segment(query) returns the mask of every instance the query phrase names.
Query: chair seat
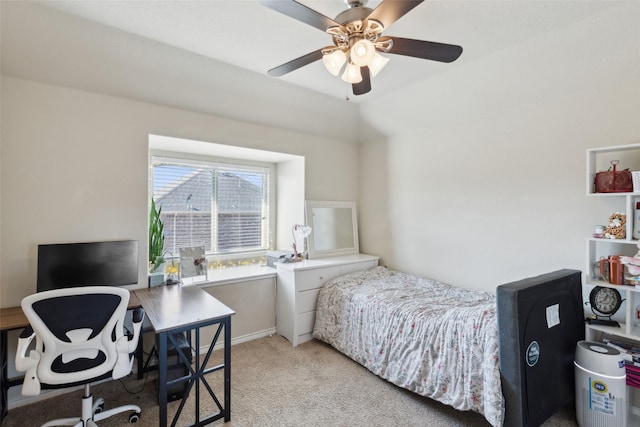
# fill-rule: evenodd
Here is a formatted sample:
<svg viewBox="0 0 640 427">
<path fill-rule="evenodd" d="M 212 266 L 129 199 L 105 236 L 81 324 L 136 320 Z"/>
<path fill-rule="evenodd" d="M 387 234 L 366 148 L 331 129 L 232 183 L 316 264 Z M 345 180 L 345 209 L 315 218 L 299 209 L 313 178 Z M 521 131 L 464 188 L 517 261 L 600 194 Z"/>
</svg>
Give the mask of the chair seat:
<svg viewBox="0 0 640 427">
<path fill-rule="evenodd" d="M 112 374 L 113 373 L 109 372 L 105 374 L 91 379 L 86 381 L 79 381 L 74 383 L 56 384 L 47 384 L 41 383 L 41 388 L 47 390 L 56 389 L 60 389 L 74 387 L 84 385 L 88 382 L 89 383 L 94 383 L 112 378 Z"/>
</svg>

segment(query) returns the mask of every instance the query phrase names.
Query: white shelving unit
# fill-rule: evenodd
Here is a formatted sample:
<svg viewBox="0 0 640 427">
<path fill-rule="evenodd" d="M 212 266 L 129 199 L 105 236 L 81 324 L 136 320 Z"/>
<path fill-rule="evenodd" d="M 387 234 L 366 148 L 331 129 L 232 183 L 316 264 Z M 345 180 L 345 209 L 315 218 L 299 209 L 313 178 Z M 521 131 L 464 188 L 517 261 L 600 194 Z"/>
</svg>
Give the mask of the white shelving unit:
<svg viewBox="0 0 640 427">
<path fill-rule="evenodd" d="M 585 285 L 609 287 L 618 290 L 624 300 L 624 322 L 620 322 L 620 327 L 586 324 L 586 340 L 599 341 L 603 335 L 621 338 L 625 341 L 635 342 L 640 347 L 640 321 L 636 319 L 635 307 L 640 305 L 640 289 L 632 285 L 613 285 L 608 282 L 597 277 L 593 272 L 594 264 L 602 258 L 606 258 L 610 255 L 621 255 L 632 256 L 639 252 L 638 246 L 639 240 L 633 239 L 634 213 L 636 203 L 640 203 L 640 192 L 606 193 L 594 193 L 594 181 L 596 172 L 609 170 L 612 160 L 619 160 L 618 170 L 628 169 L 632 171 L 640 171 L 640 144 L 606 147 L 587 150 L 587 161 L 586 192 L 589 197 L 617 198 L 620 207 L 617 211 L 625 213 L 627 218 L 625 234 L 626 239 L 587 238 L 587 258 Z M 630 407 L 628 425 L 640 425 L 640 391 L 629 386 Z"/>
<path fill-rule="evenodd" d="M 627 169 L 640 171 L 640 144 L 617 146 L 591 149 L 587 150 L 587 171 L 586 188 L 588 196 L 599 197 L 616 198 L 620 200 L 620 211 L 626 214 L 627 220 L 625 233 L 626 239 L 587 238 L 587 252 L 586 285 L 611 287 L 618 290 L 625 301 L 625 320 L 619 329 L 588 325 L 587 336 L 590 332 L 589 328 L 601 332 L 611 333 L 640 342 L 640 327 L 635 315 L 635 307 L 640 304 L 640 290 L 632 285 L 612 285 L 594 276 L 593 271 L 596 262 L 611 255 L 621 255 L 632 256 L 639 252 L 638 246 L 639 240 L 633 239 L 633 222 L 635 204 L 640 202 L 640 192 L 608 193 L 594 193 L 594 180 L 596 172 L 607 170 L 610 166 L 612 160 L 619 160 L 618 169 Z"/>
</svg>

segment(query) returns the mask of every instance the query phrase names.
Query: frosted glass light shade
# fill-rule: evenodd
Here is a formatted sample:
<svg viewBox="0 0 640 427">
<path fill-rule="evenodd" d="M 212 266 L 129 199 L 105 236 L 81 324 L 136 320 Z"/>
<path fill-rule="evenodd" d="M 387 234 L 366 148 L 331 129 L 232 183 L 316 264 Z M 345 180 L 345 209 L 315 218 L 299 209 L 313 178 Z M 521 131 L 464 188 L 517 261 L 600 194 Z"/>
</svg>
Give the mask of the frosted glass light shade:
<svg viewBox="0 0 640 427">
<path fill-rule="evenodd" d="M 372 77 L 375 77 L 384 67 L 388 63 L 389 59 L 381 55 L 376 52 L 374 52 L 369 68 Z"/>
<path fill-rule="evenodd" d="M 360 67 L 352 63 L 348 63 L 342 76 L 342 80 L 348 83 L 354 84 L 355 83 L 359 83 L 363 80 L 360 71 Z"/>
<path fill-rule="evenodd" d="M 346 60 L 346 55 L 341 49 L 337 49 L 331 53 L 323 55 L 323 62 L 326 68 L 332 75 L 337 76 L 339 73 Z"/>
<path fill-rule="evenodd" d="M 374 54 L 376 54 L 375 49 L 373 43 L 366 39 L 362 39 L 355 43 L 351 49 L 350 57 L 353 63 L 361 67 L 369 65 L 372 59 Z"/>
</svg>

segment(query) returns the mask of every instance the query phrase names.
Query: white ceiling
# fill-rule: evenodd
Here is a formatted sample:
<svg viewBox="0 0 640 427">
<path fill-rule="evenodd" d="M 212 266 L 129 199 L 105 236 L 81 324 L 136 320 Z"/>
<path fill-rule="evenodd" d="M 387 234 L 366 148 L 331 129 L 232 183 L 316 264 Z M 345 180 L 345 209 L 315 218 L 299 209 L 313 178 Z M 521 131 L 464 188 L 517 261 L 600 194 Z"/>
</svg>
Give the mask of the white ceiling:
<svg viewBox="0 0 640 427">
<path fill-rule="evenodd" d="M 278 13 L 260 4 L 258 0 L 219 0 L 197 1 L 179 0 L 115 1 L 93 0 L 89 1 L 42 1 L 37 3 L 45 6 L 139 36 L 265 75 L 267 70 L 331 43 L 329 36 L 315 28 Z M 352 97 L 353 102 L 364 102 L 479 59 L 527 40 L 582 21 L 616 4 L 611 1 L 566 1 L 508 0 L 498 1 L 428 0 L 418 6 L 388 29 L 384 34 L 461 45 L 465 51 L 455 63 L 447 64 L 393 55 L 387 67 L 373 80 L 371 93 L 358 97 Z M 330 75 L 319 61 L 278 79 L 334 97 L 344 99 L 350 87 L 338 78 Z M 342 0 L 303 0 L 304 4 L 332 18 L 346 7 Z M 381 0 L 371 0 L 367 6 L 374 8 Z M 123 43 L 121 38 L 113 38 L 114 43 Z M 85 31 L 93 31 L 88 22 Z M 113 46 L 114 51 L 123 46 Z"/>
</svg>

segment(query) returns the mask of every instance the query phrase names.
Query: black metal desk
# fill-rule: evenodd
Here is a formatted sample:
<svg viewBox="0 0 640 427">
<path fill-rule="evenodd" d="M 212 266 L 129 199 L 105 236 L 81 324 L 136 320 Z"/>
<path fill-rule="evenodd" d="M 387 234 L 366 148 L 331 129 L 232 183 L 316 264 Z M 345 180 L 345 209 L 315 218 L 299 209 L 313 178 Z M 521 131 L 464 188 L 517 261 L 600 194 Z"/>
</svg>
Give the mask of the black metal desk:
<svg viewBox="0 0 640 427">
<path fill-rule="evenodd" d="M 177 383 L 188 382 L 187 389 L 170 426 L 175 426 L 181 414 L 187 399 L 195 390 L 195 422 L 192 426 L 202 426 L 222 418 L 226 421 L 230 421 L 231 394 L 231 316 L 236 313 L 199 287 L 174 285 L 155 288 L 140 289 L 133 292 L 139 300 L 158 337 L 159 422 L 161 427 L 167 426 L 167 387 Z M 194 366 L 191 366 L 190 359 L 175 341 L 172 335 L 183 332 L 194 333 L 194 344 L 197 352 L 200 347 L 200 328 L 217 324 L 215 335 L 202 362 L 199 357 L 195 357 Z M 167 382 L 167 352 L 168 342 L 172 342 L 180 358 L 189 368 L 189 375 Z M 224 377 L 224 400 L 222 405 L 204 376 L 223 369 Z M 204 387 L 218 407 L 218 413 L 208 415 L 204 419 L 200 419 L 200 394 Z M 224 343 L 224 360 L 222 364 L 207 368 L 212 352 L 222 332 Z"/>
</svg>

